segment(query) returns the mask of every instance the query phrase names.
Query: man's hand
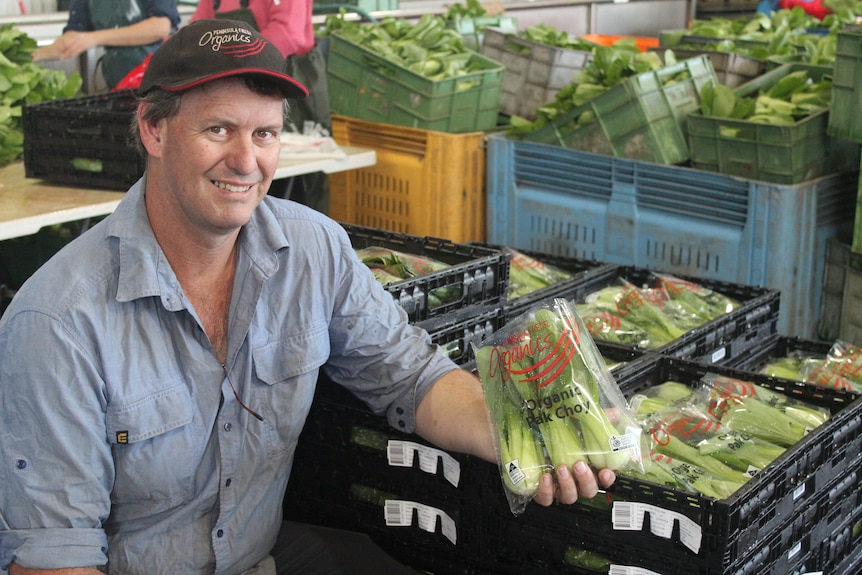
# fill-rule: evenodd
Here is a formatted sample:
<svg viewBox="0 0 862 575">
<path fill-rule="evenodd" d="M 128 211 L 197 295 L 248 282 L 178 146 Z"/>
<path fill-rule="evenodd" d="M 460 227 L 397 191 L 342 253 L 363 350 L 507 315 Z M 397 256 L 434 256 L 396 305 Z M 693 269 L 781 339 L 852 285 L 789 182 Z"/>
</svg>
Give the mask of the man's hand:
<svg viewBox="0 0 862 575">
<path fill-rule="evenodd" d="M 542 476 L 538 492 L 533 498 L 536 503 L 543 506 L 549 506 L 556 501 L 563 504 L 571 504 L 576 502 L 580 496 L 588 499 L 596 496 L 601 488 L 608 488 L 615 481 L 616 475 L 612 470 L 606 469 L 600 470 L 597 475 L 586 463 L 579 461 L 570 467 L 566 466 L 559 466 L 555 471 L 556 481 L 552 473 L 546 473 Z"/>
</svg>

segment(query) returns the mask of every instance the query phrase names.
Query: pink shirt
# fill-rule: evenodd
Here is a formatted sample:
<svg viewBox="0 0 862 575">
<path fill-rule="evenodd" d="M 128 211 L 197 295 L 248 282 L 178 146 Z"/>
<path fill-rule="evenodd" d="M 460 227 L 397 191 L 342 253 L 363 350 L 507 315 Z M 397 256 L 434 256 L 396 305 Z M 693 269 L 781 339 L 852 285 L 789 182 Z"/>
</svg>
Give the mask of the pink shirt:
<svg viewBox="0 0 862 575">
<path fill-rule="evenodd" d="M 313 0 L 250 0 L 249 7 L 252 11 L 262 34 L 280 50 L 285 57 L 296 54 L 301 55 L 311 50 L 315 44 L 312 21 Z M 212 0 L 200 0 L 190 21 L 215 17 Z M 240 9 L 240 0 L 220 0 L 219 12 Z"/>
</svg>

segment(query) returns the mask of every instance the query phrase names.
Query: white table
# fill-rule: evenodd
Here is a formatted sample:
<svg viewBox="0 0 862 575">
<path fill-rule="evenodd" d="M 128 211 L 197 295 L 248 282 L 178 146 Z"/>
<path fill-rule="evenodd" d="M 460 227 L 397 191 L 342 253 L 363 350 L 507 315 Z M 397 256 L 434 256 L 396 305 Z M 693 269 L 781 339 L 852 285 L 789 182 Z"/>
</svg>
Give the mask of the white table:
<svg viewBox="0 0 862 575">
<path fill-rule="evenodd" d="M 26 178 L 23 161 L 17 161 L 0 169 L 0 240 L 8 239 L 33 234 L 43 227 L 66 222 L 76 221 L 108 214 L 114 210 L 125 195 L 121 192 L 94 190 L 53 184 L 38 179 Z"/>
<path fill-rule="evenodd" d="M 346 154 L 346 158 L 340 159 L 281 159 L 273 179 L 281 179 L 314 172 L 332 173 L 372 166 L 376 163 L 376 152 L 372 149 L 341 145 L 340 149 Z"/>
<path fill-rule="evenodd" d="M 60 185 L 41 180 L 25 177 L 23 160 L 0 168 L 0 240 L 30 235 L 46 226 L 106 215 L 114 211 L 124 196 L 123 192 L 99 190 Z M 281 161 L 274 177 L 280 179 L 319 171 L 331 173 L 370 166 L 376 164 L 376 152 L 370 149 L 342 146 L 341 148 L 348 156 L 343 159 L 308 159 L 298 160 L 286 159 Z"/>
</svg>

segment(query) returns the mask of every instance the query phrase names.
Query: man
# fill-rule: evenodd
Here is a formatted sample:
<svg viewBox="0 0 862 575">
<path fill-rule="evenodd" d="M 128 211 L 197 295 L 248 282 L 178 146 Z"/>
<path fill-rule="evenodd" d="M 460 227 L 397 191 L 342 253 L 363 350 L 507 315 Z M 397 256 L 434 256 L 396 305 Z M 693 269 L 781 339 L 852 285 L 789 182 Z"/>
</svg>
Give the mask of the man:
<svg viewBox="0 0 862 575">
<path fill-rule="evenodd" d="M 284 73 L 284 59 L 275 47 L 243 22 L 207 19 L 184 26 L 155 53 L 143 79 L 134 128 L 147 158 L 147 172 L 129 191 L 114 213 L 67 246 L 24 284 L 0 321 L 0 567 L 12 574 L 96 575 L 106 565 L 111 574 L 276 574 L 272 552 L 281 527 L 281 502 L 296 447 L 321 367 L 403 431 L 415 431 L 441 447 L 495 460 L 493 441 L 478 380 L 444 358 L 425 332 L 407 323 L 403 312 L 356 256 L 342 227 L 308 207 L 266 195 L 277 164 L 285 98 L 303 98 L 306 88 Z M 543 506 L 597 493 L 597 478 L 582 462 L 547 476 L 536 499 Z M 613 482 L 613 472 L 601 471 L 602 485 Z"/>
</svg>

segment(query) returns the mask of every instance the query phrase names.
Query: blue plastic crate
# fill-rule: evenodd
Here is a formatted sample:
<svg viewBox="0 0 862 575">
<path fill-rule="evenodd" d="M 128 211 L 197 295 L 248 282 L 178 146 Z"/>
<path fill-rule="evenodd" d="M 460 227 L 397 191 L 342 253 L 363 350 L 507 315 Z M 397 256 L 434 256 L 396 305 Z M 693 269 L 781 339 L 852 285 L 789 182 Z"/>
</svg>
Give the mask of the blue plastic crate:
<svg viewBox="0 0 862 575">
<path fill-rule="evenodd" d="M 553 254 L 635 266 L 691 276 L 766 287 L 780 291 L 781 311 L 777 327 L 779 334 L 815 338 L 827 240 L 832 237 L 849 237 L 853 229 L 853 210 L 858 182 L 858 171 L 843 172 L 792 185 L 781 185 L 677 166 L 671 166 L 589 153 L 543 144 L 512 140 L 498 134 L 488 138 L 487 167 L 487 242 Z"/>
</svg>

